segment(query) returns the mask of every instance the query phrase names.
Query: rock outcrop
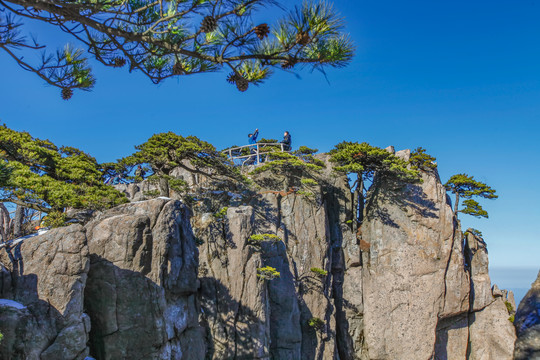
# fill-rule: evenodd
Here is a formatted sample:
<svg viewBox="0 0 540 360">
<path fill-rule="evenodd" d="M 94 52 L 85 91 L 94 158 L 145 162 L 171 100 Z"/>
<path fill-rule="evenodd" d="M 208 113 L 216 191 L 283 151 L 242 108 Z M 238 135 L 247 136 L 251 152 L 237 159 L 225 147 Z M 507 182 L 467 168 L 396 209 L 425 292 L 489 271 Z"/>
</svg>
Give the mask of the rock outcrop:
<svg viewBox="0 0 540 360">
<path fill-rule="evenodd" d="M 382 176 L 376 177 L 368 195 L 361 227 L 357 222 L 347 177 L 335 174 L 328 166 L 308 190 L 272 188 L 271 175 L 263 173 L 256 191 L 181 174 L 193 192 L 189 209 L 179 201 L 166 198 L 147 200 L 157 188 L 146 182 L 122 187 L 132 202 L 96 215 L 85 226 L 77 225 L 54 230 L 25 242 L 13 252 L 16 263 L 3 256 L 0 276 L 0 330 L 4 335 L 0 351 L 4 359 L 80 359 L 90 355 L 98 359 L 322 359 L 357 360 L 379 359 L 468 359 L 487 360 L 512 359 L 516 336 L 510 319 L 514 307 L 512 294 L 498 289 L 489 278 L 486 243 L 470 229 L 463 234 L 436 171 L 422 171 L 422 183 L 407 184 Z M 515 319 L 520 337 L 515 353 L 526 354 L 539 336 L 534 310 L 539 286 L 532 288 L 527 304 L 519 309 Z M 261 276 L 264 267 L 276 272 L 271 276 Z M 399 151 L 395 155 L 407 159 L 411 152 Z"/>
<path fill-rule="evenodd" d="M 13 262 L 3 253 L 0 261 L 7 266 L 10 271 L 2 270 L 1 298 L 12 301 L 0 301 L 0 331 L 4 336 L 0 346 L 0 357 L 7 360 L 24 359 L 83 359 L 90 353 L 87 345 L 90 328 L 90 320 L 83 310 L 83 296 L 90 264 L 84 228 L 78 224 L 64 229 L 56 229 L 21 244 L 11 250 Z"/>
<path fill-rule="evenodd" d="M 518 336 L 515 348 L 514 357 L 515 360 L 536 360 L 540 359 L 540 271 L 538 276 L 531 288 L 521 302 L 516 313 L 514 323 Z"/>
<path fill-rule="evenodd" d="M 12 263 L 5 255 L 1 262 L 12 265 L 2 271 L 0 310 L 0 331 L 5 335 L 0 347 L 1 359 L 83 359 L 89 355 L 99 359 L 203 359 L 206 347 L 201 327 L 198 323 L 199 308 L 197 296 L 198 281 L 197 277 L 198 255 L 189 220 L 189 210 L 177 200 L 159 199 L 123 205 L 99 215 L 85 227 L 77 225 L 56 229 L 23 242 L 20 247 L 12 250 L 16 262 Z"/>
</svg>

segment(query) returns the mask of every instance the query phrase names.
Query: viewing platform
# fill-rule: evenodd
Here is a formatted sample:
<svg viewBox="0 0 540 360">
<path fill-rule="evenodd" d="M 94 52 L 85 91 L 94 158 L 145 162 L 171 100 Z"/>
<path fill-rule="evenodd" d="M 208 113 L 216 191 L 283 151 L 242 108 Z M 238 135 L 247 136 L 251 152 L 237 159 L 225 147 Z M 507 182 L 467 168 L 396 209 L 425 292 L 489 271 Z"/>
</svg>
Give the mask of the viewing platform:
<svg viewBox="0 0 540 360">
<path fill-rule="evenodd" d="M 262 163 L 269 161 L 268 157 L 269 153 L 280 152 L 290 153 L 290 150 L 285 150 L 286 145 L 282 143 L 256 143 L 253 144 L 230 148 L 222 151 L 222 153 L 227 155 L 232 162 L 236 166 L 255 165 L 256 166 Z"/>
</svg>

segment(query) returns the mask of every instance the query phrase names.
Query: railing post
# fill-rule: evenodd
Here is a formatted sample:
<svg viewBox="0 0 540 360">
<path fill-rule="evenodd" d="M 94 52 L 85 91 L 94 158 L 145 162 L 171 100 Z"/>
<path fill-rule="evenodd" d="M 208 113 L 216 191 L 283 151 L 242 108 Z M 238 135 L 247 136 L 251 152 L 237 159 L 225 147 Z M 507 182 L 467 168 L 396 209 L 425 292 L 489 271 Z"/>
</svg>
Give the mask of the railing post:
<svg viewBox="0 0 540 360">
<path fill-rule="evenodd" d="M 282 143 L 280 143 L 281 148 L 281 152 L 284 152 L 284 144 Z"/>
<path fill-rule="evenodd" d="M 233 160 L 232 155 L 232 149 L 229 149 L 229 157 L 232 161 Z"/>
<path fill-rule="evenodd" d="M 256 150 L 256 156 L 257 154 L 256 164 L 259 165 L 259 145 L 257 142 L 256 147 L 257 145 Z"/>
</svg>

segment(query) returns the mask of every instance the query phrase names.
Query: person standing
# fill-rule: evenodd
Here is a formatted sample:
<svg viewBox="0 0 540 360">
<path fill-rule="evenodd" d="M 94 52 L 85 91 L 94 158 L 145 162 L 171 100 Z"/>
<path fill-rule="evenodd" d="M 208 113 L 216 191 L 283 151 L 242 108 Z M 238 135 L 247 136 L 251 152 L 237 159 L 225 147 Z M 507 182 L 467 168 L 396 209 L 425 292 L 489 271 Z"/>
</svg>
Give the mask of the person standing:
<svg viewBox="0 0 540 360">
<path fill-rule="evenodd" d="M 252 133 L 248 134 L 248 144 L 253 145 L 257 143 L 257 138 L 259 134 L 259 130 L 258 128 Z M 256 146 L 250 146 L 250 154 L 252 154 L 246 163 L 247 164 L 251 164 L 255 163 L 256 155 L 257 151 Z"/>
<path fill-rule="evenodd" d="M 287 131 L 284 132 L 284 137 L 281 143 L 283 144 L 283 150 L 286 151 L 290 151 L 292 147 L 292 141 L 290 133 Z"/>
</svg>

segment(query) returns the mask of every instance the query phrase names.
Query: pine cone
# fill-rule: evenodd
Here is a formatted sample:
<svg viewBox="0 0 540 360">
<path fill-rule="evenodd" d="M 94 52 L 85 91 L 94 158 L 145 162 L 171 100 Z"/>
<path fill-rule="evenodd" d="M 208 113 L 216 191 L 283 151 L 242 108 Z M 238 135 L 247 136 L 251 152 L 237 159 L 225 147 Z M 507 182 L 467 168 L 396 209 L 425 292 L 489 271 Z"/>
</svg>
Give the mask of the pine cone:
<svg viewBox="0 0 540 360">
<path fill-rule="evenodd" d="M 291 59 L 288 59 L 283 62 L 282 61 L 281 67 L 284 69 L 290 69 L 294 67 L 296 63 L 295 61 Z"/>
<path fill-rule="evenodd" d="M 301 45 L 308 45 L 311 40 L 311 39 L 308 32 L 306 31 L 301 31 L 303 32 L 299 32 L 296 36 L 296 42 Z"/>
<path fill-rule="evenodd" d="M 115 57 L 114 59 L 113 57 L 111 64 L 114 67 L 118 67 L 116 68 L 122 67 L 126 64 L 126 60 L 124 58 L 120 57 Z"/>
<path fill-rule="evenodd" d="M 269 26 L 265 23 L 259 25 L 254 28 L 254 31 L 257 36 L 260 40 L 262 40 L 266 37 L 267 37 L 270 31 L 270 30 Z"/>
<path fill-rule="evenodd" d="M 248 89 L 249 85 L 249 81 L 243 77 L 242 76 L 238 76 L 236 80 L 236 84 L 237 88 L 239 91 L 244 92 Z"/>
<path fill-rule="evenodd" d="M 73 93 L 73 90 L 70 88 L 63 88 L 61 92 L 61 96 L 63 100 L 68 100 L 72 97 Z"/>
<path fill-rule="evenodd" d="M 227 82 L 231 84 L 236 84 L 237 80 L 240 77 L 234 72 L 233 72 L 229 74 L 227 78 Z"/>
<path fill-rule="evenodd" d="M 185 72 L 184 71 L 180 63 L 178 62 L 176 62 L 173 66 L 172 71 L 173 75 L 181 75 Z"/>
<path fill-rule="evenodd" d="M 212 32 L 217 29 L 218 23 L 216 19 L 212 16 L 207 16 L 202 20 L 200 30 L 205 33 L 209 33 Z"/>
</svg>

